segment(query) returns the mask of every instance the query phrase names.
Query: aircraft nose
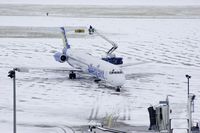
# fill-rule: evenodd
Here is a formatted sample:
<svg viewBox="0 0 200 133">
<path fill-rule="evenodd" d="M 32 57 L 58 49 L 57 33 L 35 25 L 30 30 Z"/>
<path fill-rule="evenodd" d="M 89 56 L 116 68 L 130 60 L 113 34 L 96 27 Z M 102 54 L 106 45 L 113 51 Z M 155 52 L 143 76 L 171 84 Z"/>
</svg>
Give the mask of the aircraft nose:
<svg viewBox="0 0 200 133">
<path fill-rule="evenodd" d="M 116 80 L 113 80 L 113 84 L 118 87 L 119 86 L 123 86 L 125 84 L 126 78 L 125 80 L 125 75 L 119 75 L 121 76 L 116 76 L 114 79 Z"/>
<path fill-rule="evenodd" d="M 120 82 L 119 81 L 121 87 L 122 86 L 125 84 L 126 78 L 125 80 L 125 75 L 124 75 L 119 78 Z"/>
</svg>

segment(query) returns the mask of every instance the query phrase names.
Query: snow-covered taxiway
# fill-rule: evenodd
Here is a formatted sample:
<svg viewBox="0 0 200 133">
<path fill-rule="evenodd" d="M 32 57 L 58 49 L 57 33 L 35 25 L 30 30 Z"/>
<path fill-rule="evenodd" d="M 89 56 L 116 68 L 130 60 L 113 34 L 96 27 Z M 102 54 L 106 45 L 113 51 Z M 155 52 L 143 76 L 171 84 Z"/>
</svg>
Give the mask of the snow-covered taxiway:
<svg viewBox="0 0 200 133">
<path fill-rule="evenodd" d="M 92 121 L 102 121 L 105 117 L 110 115 L 114 116 L 121 122 L 135 126 L 148 126 L 149 124 L 147 108 L 150 104 L 155 105 L 159 100 L 163 100 L 167 95 L 171 95 L 171 101 L 175 106 L 179 106 L 177 113 L 183 117 L 185 112 L 185 108 L 187 88 L 185 74 L 192 74 L 191 85 L 191 92 L 195 93 L 196 98 L 194 118 L 200 118 L 200 90 L 199 92 L 200 84 L 199 80 L 200 78 L 200 19 L 148 19 L 94 18 L 67 18 L 45 17 L 1 17 L 0 25 L 5 26 L 40 26 L 49 27 L 70 26 L 87 26 L 91 24 L 96 28 L 100 30 L 109 38 L 119 44 L 116 54 L 124 57 L 124 63 L 151 62 L 147 64 L 142 64 L 135 66 L 131 66 L 125 69 L 127 81 L 123 88 L 121 93 L 115 93 L 115 91 L 101 86 L 93 82 L 90 77 L 80 74 L 78 79 L 73 81 L 68 79 L 68 73 L 61 71 L 35 71 L 33 70 L 28 73 L 17 73 L 17 122 L 18 131 L 23 133 L 42 132 L 65 132 L 62 130 L 73 131 L 67 126 L 74 127 L 87 124 Z M 0 38 L 0 130 L 6 133 L 12 132 L 12 80 L 7 77 L 7 73 L 11 68 L 23 66 L 30 67 L 59 68 L 69 67 L 66 63 L 62 64 L 55 62 L 53 58 L 53 53 L 62 49 L 62 42 L 61 38 Z M 110 45 L 99 37 L 82 36 L 78 38 L 68 38 L 72 48 L 85 50 L 95 56 L 100 57 L 110 48 Z"/>
</svg>

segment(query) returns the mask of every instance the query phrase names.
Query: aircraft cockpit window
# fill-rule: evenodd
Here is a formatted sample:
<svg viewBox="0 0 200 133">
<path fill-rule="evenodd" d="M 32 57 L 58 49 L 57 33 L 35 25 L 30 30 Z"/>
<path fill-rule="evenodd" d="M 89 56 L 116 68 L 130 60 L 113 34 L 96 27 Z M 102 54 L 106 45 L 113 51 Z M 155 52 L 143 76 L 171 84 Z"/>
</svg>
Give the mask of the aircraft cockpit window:
<svg viewBox="0 0 200 133">
<path fill-rule="evenodd" d="M 113 70 L 108 73 L 111 74 L 122 74 L 123 73 L 122 70 L 114 70 L 113 68 Z"/>
</svg>

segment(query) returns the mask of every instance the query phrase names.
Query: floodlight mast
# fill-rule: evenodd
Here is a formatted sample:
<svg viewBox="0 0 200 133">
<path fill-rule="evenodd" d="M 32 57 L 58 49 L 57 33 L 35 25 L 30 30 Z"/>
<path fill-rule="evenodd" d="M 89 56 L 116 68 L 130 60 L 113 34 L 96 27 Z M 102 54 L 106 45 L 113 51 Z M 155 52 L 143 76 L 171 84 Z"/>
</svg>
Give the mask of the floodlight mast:
<svg viewBox="0 0 200 133">
<path fill-rule="evenodd" d="M 12 78 L 13 80 L 13 133 L 16 133 L 16 78 L 15 73 L 16 69 L 12 69 L 14 70 L 10 70 L 8 73 L 8 77 Z"/>
<path fill-rule="evenodd" d="M 189 79 L 192 77 L 189 75 L 185 75 L 187 79 L 187 87 L 188 101 L 188 118 L 189 122 L 188 123 L 189 133 L 191 133 L 192 121 L 191 107 L 191 100 L 190 96 L 189 83 Z"/>
<path fill-rule="evenodd" d="M 189 75 L 185 75 L 188 81 L 188 88 L 187 86 L 188 92 L 187 90 L 188 94 L 188 99 L 189 97 L 189 79 L 192 77 Z"/>
<path fill-rule="evenodd" d="M 8 73 L 8 78 L 9 76 L 12 80 L 13 78 L 13 133 L 16 133 L 16 71 L 21 72 L 28 72 L 28 69 L 24 68 L 13 68 L 13 70 L 10 70 Z"/>
</svg>

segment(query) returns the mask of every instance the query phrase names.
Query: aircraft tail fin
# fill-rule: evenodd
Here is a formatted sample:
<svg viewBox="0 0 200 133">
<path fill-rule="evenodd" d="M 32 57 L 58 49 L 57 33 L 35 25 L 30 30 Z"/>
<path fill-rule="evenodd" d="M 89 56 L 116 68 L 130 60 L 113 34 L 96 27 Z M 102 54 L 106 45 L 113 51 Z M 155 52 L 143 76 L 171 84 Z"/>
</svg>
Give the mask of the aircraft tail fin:
<svg viewBox="0 0 200 133">
<path fill-rule="evenodd" d="M 64 49 L 69 49 L 70 47 L 70 46 L 67 39 L 65 29 L 64 27 L 60 27 L 62 35 L 63 45 L 64 45 Z"/>
</svg>

